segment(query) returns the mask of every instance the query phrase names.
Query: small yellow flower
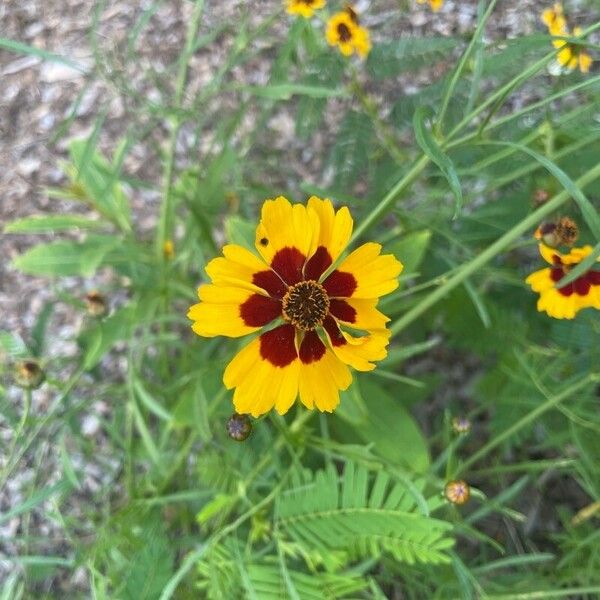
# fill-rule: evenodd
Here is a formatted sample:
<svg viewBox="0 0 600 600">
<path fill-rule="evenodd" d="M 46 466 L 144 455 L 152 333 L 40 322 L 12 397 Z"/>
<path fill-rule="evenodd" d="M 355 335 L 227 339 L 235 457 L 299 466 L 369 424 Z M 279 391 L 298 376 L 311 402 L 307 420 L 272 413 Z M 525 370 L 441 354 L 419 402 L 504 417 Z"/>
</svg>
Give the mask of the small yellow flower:
<svg viewBox="0 0 600 600">
<path fill-rule="evenodd" d="M 371 48 L 370 38 L 368 30 L 360 25 L 357 14 L 351 6 L 347 6 L 344 11 L 335 14 L 328 20 L 326 31 L 326 39 L 329 45 L 333 46 L 337 45 L 341 53 L 345 56 L 350 56 L 355 52 L 362 58 L 367 56 Z"/>
<path fill-rule="evenodd" d="M 164 242 L 163 249 L 163 253 L 166 259 L 169 260 L 173 259 L 175 256 L 175 249 L 174 244 L 172 240 L 168 240 Z"/>
<path fill-rule="evenodd" d="M 280 414 L 286 413 L 297 398 L 309 409 L 332 412 L 339 403 L 339 391 L 347 389 L 352 380 L 351 367 L 360 371 L 370 371 L 386 356 L 390 333 L 386 326 L 389 319 L 376 308 L 380 297 L 396 289 L 402 264 L 391 255 L 381 255 L 381 245 L 367 242 L 352 252 L 331 271 L 332 265 L 341 257 L 351 237 L 353 222 L 347 206 L 335 211 L 331 201 L 311 197 L 306 205 L 292 204 L 284 197 L 264 202 L 255 240 L 256 254 L 238 245 L 226 245 L 223 249 L 224 256 L 213 259 L 205 269 L 212 282 L 199 288 L 200 303 L 191 307 L 188 313 L 194 333 L 207 337 L 223 336 L 238 337 L 258 333 L 232 360 L 225 369 L 223 380 L 227 389 L 234 389 L 233 401 L 236 413 L 258 416 L 274 408 Z"/>
<path fill-rule="evenodd" d="M 286 0 L 288 14 L 299 15 L 305 18 L 309 18 L 312 17 L 315 11 L 325 6 L 325 0 Z"/>
<path fill-rule="evenodd" d="M 432 10 L 432 11 L 437 12 L 440 10 L 443 4 L 444 0 L 417 0 L 419 4 L 423 4 L 427 2 L 428 2 Z"/>
<path fill-rule="evenodd" d="M 555 286 L 574 266 L 578 264 L 592 252 L 592 247 L 588 245 L 580 248 L 574 248 L 567 254 L 562 254 L 556 250 L 540 242 L 539 247 L 540 255 L 552 266 L 533 273 L 526 278 L 525 282 L 530 285 L 533 291 L 540 294 L 537 304 L 537 311 L 545 312 L 551 317 L 559 319 L 573 319 L 579 310 L 590 307 L 600 309 L 600 271 L 590 269 L 572 282 L 559 289 Z"/>
</svg>

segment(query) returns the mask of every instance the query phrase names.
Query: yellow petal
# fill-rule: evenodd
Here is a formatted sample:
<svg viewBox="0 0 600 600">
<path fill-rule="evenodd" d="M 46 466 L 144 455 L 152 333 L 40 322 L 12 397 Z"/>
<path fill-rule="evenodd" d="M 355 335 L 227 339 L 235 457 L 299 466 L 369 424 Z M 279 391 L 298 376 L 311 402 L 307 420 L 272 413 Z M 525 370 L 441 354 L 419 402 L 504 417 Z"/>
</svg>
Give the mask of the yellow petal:
<svg viewBox="0 0 600 600">
<path fill-rule="evenodd" d="M 332 261 L 335 261 L 345 249 L 351 236 L 353 227 L 353 220 L 347 207 L 342 207 L 336 212 L 331 201 L 328 199 L 322 200 L 314 196 L 308 200 L 308 210 L 314 211 L 317 215 L 320 223 L 319 234 L 316 240 L 316 247 L 323 246 L 329 251 Z"/>
<path fill-rule="evenodd" d="M 332 300 L 332 309 L 330 309 L 334 317 L 339 321 L 349 324 L 353 328 L 362 330 L 385 329 L 386 324 L 391 320 L 377 309 L 378 299 L 369 299 L 347 298 L 340 301 Z M 344 319 L 342 310 L 338 315 L 335 311 L 336 302 L 346 302 L 355 312 L 353 320 Z"/>
<path fill-rule="evenodd" d="M 591 56 L 585 52 L 581 51 L 579 57 L 579 68 L 582 73 L 588 73 L 593 62 Z"/>
<path fill-rule="evenodd" d="M 443 4 L 443 0 L 430 0 L 430 5 L 433 11 L 436 12 L 440 10 Z"/>
<path fill-rule="evenodd" d="M 316 407 L 319 411 L 332 412 L 339 403 L 339 391 L 347 389 L 352 381 L 352 376 L 348 367 L 337 358 L 328 348 L 320 360 L 307 364 L 301 363 L 300 368 L 299 388 L 300 400 L 309 409 Z"/>
<path fill-rule="evenodd" d="M 223 377 L 223 381 L 228 390 L 235 387 L 233 400 L 236 411 L 241 414 L 250 414 L 256 417 L 269 411 L 274 407 L 280 414 L 284 414 L 294 402 L 298 393 L 299 360 L 295 360 L 285 367 L 276 367 L 260 356 L 260 341 L 257 337 L 240 351 L 227 366 Z"/>
<path fill-rule="evenodd" d="M 240 315 L 240 306 L 254 293 L 241 288 L 210 285 L 204 285 L 199 288 L 200 303 L 192 306 L 189 310 L 187 315 L 193 322 L 192 329 L 198 335 L 206 337 L 213 337 L 221 335 L 229 337 L 240 337 L 256 331 L 261 327 L 251 327 L 245 324 Z"/>
<path fill-rule="evenodd" d="M 578 301 L 575 294 L 568 296 L 563 296 L 557 289 L 553 288 L 541 293 L 537 306 L 539 312 L 545 312 L 551 317 L 559 319 L 573 319 L 579 309 Z"/>
<path fill-rule="evenodd" d="M 541 292 L 548 289 L 552 288 L 554 286 L 554 282 L 551 277 L 551 269 L 547 268 L 535 272 L 531 274 L 526 278 L 525 282 L 530 285 L 534 292 Z"/>
<path fill-rule="evenodd" d="M 557 59 L 560 65 L 567 66 L 571 68 L 570 64 L 573 57 L 572 52 L 570 46 L 566 45 L 563 50 L 560 50 L 557 54 Z"/>
<path fill-rule="evenodd" d="M 554 259 L 555 256 L 559 258 L 562 262 L 564 258 L 561 253 L 554 249 L 542 243 L 541 242 L 538 246 L 540 254 L 545 261 L 551 265 L 555 265 L 556 263 Z"/>
<path fill-rule="evenodd" d="M 404 266 L 392 255 L 380 255 L 382 245 L 371 242 L 362 245 L 351 253 L 339 266 L 338 271 L 350 273 L 354 276 L 357 285 L 351 297 L 356 298 L 376 298 L 391 292 L 398 287 L 397 278 Z"/>
<path fill-rule="evenodd" d="M 268 200 L 263 204 L 260 222 L 256 232 L 255 246 L 259 253 L 269 265 L 276 252 L 286 247 L 294 247 L 307 257 L 311 248 L 313 239 L 317 239 L 319 235 L 319 225 L 317 216 L 313 211 L 309 212 L 305 206 L 300 204 L 292 204 L 283 197 L 279 197 L 274 200 Z"/>
<path fill-rule="evenodd" d="M 586 245 L 579 248 L 572 248 L 569 254 L 561 256 L 561 261 L 565 264 L 577 264 L 585 258 L 591 253 L 593 249 L 591 245 Z"/>
<path fill-rule="evenodd" d="M 231 244 L 223 247 L 223 251 L 224 257 L 219 257 L 214 259 L 209 262 L 205 269 L 214 284 L 239 287 L 266 295 L 266 292 L 252 283 L 253 274 L 268 269 L 268 266 L 255 255 L 248 250 L 240 246 Z"/>
<path fill-rule="evenodd" d="M 380 330 L 363 337 L 354 337 L 345 332 L 342 333 L 347 343 L 339 346 L 333 346 L 333 350 L 336 356 L 343 362 L 360 371 L 372 371 L 375 367 L 372 361 L 378 361 L 384 359 L 387 355 L 387 346 L 389 342 L 390 334 L 389 330 Z"/>
</svg>

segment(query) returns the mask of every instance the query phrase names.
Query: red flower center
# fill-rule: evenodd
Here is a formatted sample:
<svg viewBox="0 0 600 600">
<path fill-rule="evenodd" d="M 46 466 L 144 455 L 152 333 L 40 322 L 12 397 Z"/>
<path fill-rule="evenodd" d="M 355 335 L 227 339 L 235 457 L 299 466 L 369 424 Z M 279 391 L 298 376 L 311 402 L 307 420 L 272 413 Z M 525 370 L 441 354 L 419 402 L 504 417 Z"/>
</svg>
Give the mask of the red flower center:
<svg viewBox="0 0 600 600">
<path fill-rule="evenodd" d="M 344 43 L 350 41 L 352 37 L 352 34 L 349 28 L 346 24 L 342 23 L 340 23 L 337 28 L 338 34 L 340 41 Z"/>
</svg>

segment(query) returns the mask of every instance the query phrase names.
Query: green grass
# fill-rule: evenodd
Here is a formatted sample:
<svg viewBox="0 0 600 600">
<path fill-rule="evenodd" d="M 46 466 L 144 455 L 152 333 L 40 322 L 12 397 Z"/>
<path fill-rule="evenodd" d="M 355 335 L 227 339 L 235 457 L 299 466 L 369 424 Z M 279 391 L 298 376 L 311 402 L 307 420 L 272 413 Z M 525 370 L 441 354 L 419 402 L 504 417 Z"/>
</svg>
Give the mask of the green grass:
<svg viewBox="0 0 600 600">
<path fill-rule="evenodd" d="M 496 2 L 480 1 L 476 26 L 469 38 L 382 39 L 365 63 L 343 60 L 322 38 L 322 22 L 291 19 L 280 9 L 261 20 L 244 10 L 238 23 L 208 29 L 205 2 L 194 0 L 177 58 L 165 73 L 139 73 L 162 91 L 159 101 L 140 94 L 117 65 L 135 68 L 144 34 L 161 3 L 140 12 L 120 55 L 98 31 L 104 3 L 98 3 L 89 29 L 96 67 L 88 74 L 128 101 L 128 125 L 107 156 L 99 150 L 99 138 L 112 114 L 98 111 L 89 137 L 71 142 L 64 168 L 66 184 L 46 192 L 73 204 L 73 214 L 35 215 L 5 225 L 5 235 L 57 234 L 16 256 L 11 267 L 51 281 L 54 297 L 24 340 L 11 331 L 0 331 L 3 362 L 0 413 L 13 438 L 3 442 L 0 488 L 26 467 L 33 473 L 18 504 L 3 508 L 0 525 L 20 519 L 7 560 L 18 568 L 0 586 L 0 598 L 61 598 L 75 571 L 85 573 L 85 590 L 69 591 L 69 597 L 152 599 L 185 598 L 494 598 L 596 598 L 600 593 L 597 503 L 600 499 L 599 310 L 585 309 L 572 321 L 558 321 L 538 312 L 524 277 L 542 267 L 532 235 L 539 223 L 567 213 L 580 225 L 580 242 L 600 248 L 600 217 L 598 213 L 600 79 L 595 73 L 551 75 L 547 68 L 556 60 L 550 37 L 538 33 L 499 44 L 484 37 L 497 15 Z M 233 442 L 224 427 L 233 410 L 221 373 L 240 345 L 235 339 L 194 337 L 185 316 L 208 260 L 220 254 L 221 239 L 251 247 L 262 200 L 280 195 L 302 202 L 313 193 L 350 207 L 355 223 L 351 244 L 376 240 L 406 264 L 399 289 L 381 301 L 394 335 L 388 356 L 373 373 L 358 374 L 333 415 L 310 412 L 298 404 L 283 418 L 273 413 L 253 421 L 253 433 L 244 443 Z M 108 314 L 83 319 L 74 358 L 55 355 L 51 331 L 55 302 L 85 313 L 85 301 L 62 278 L 76 276 L 88 290 L 101 269 L 113 275 L 102 290 L 112 307 Z M 14 392 L 10 372 L 24 358 L 36 358 L 46 372 L 49 401 L 43 412 L 29 410 L 39 390 Z M 149 188 L 162 196 L 152 236 L 140 233 L 132 198 Z M 141 143 L 162 170 L 148 182 L 126 171 L 126 156 Z M 452 55 L 456 59 L 413 98 L 402 95 L 402 81 Z M 191 94 L 192 56 L 200 60 L 218 48 L 223 54 L 208 84 Z M 279 110 L 295 118 L 294 147 L 278 151 L 268 122 Z M 70 58 L 0 37 L 0 48 L 76 67 Z M 442 494 L 447 481 L 460 478 L 472 484 L 471 500 L 461 507 L 448 503 Z M 98 400 L 106 404 L 97 438 L 84 435 L 80 420 Z M 268 84 L 258 86 L 239 79 L 258 59 L 269 66 Z M 316 152 L 310 182 L 295 168 L 304 148 Z M 95 489 L 84 488 L 86 463 L 97 464 L 104 475 Z M 459 414 L 472 420 L 470 432 L 456 435 L 450 421 Z M 192 142 L 184 167 L 177 150 L 182 131 Z M 46 540 L 38 526 L 48 521 L 61 539 Z M 60 465 L 61 478 L 50 480 L 48 454 Z M 536 208 L 531 200 L 536 190 L 546 190 L 548 201 Z M 76 118 L 75 108 L 55 135 L 66 135 Z M 598 14 L 584 26 L 585 36 L 600 30 Z M 167 135 L 157 148 L 150 133 L 159 126 Z M 163 253 L 166 240 L 175 240 L 175 257 Z M 569 274 L 574 279 L 592 265 L 590 261 Z"/>
</svg>

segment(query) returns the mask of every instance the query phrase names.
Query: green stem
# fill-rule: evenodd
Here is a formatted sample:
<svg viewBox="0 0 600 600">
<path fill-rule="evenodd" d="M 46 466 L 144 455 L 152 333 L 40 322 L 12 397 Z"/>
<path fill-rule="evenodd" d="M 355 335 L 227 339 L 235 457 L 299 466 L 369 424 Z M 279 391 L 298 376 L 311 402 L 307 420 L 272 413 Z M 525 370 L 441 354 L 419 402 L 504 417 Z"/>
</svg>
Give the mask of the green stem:
<svg viewBox="0 0 600 600">
<path fill-rule="evenodd" d="M 464 472 L 470 467 L 507 439 L 542 415 L 542 414 L 555 407 L 568 398 L 581 390 L 594 381 L 599 381 L 600 377 L 593 375 L 589 375 L 574 383 L 558 394 L 552 397 L 526 415 L 482 447 L 468 458 L 460 467 L 459 472 Z"/>
<path fill-rule="evenodd" d="M 553 212 L 569 200 L 571 196 L 567 191 L 563 190 L 549 201 L 527 217 L 483 251 L 473 260 L 465 265 L 453 276 L 447 280 L 445 284 L 435 290 L 400 318 L 391 328 L 392 333 L 396 334 L 404 329 L 429 308 L 468 278 L 523 234 L 538 225 L 545 217 Z M 582 188 L 600 177 L 600 163 L 575 182 L 578 187 Z"/>
<path fill-rule="evenodd" d="M 164 243 L 170 238 L 172 225 L 172 185 L 177 139 L 182 123 L 179 117 L 175 117 L 176 121 L 173 125 L 169 141 L 167 159 L 164 172 L 163 195 L 156 238 L 157 246 L 156 250 L 160 261 L 164 263 L 165 259 L 163 251 Z M 185 46 L 180 58 L 176 79 L 173 110 L 176 115 L 181 108 L 187 77 L 188 62 L 194 51 L 195 40 L 204 8 L 204 0 L 197 0 L 187 31 Z"/>
<path fill-rule="evenodd" d="M 396 199 L 398 195 L 414 182 L 430 162 L 430 160 L 427 156 L 423 155 L 386 195 L 369 215 L 364 219 L 361 222 L 355 230 L 350 241 L 350 245 L 358 240 L 362 235 L 367 230 L 384 215 Z"/>
</svg>

